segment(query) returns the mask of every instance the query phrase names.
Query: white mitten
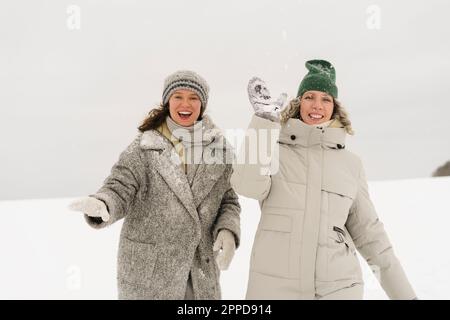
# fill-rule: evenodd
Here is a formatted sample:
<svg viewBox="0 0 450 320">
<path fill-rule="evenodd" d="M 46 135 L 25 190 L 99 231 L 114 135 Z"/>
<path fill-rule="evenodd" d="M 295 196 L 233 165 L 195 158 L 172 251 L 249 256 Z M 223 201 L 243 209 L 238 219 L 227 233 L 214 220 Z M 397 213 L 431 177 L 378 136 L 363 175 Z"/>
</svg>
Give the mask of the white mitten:
<svg viewBox="0 0 450 320">
<path fill-rule="evenodd" d="M 78 199 L 69 204 L 69 209 L 75 211 L 79 211 L 91 217 L 100 217 L 105 222 L 109 221 L 110 216 L 107 210 L 107 208 L 104 202 L 92 197 L 83 197 L 85 198 Z"/>
<path fill-rule="evenodd" d="M 235 252 L 236 246 L 235 242 L 235 238 L 232 232 L 223 228 L 219 232 L 216 240 L 213 247 L 213 251 L 217 251 L 221 249 L 216 257 L 216 261 L 218 265 L 220 270 L 227 270 L 230 264 Z"/>
<path fill-rule="evenodd" d="M 249 80 L 248 87 L 248 96 L 257 116 L 276 122 L 279 122 L 280 117 L 280 113 L 285 103 L 287 98 L 287 94 L 283 93 L 274 101 L 271 96 L 269 91 L 264 81 L 258 77 L 254 77 Z"/>
</svg>

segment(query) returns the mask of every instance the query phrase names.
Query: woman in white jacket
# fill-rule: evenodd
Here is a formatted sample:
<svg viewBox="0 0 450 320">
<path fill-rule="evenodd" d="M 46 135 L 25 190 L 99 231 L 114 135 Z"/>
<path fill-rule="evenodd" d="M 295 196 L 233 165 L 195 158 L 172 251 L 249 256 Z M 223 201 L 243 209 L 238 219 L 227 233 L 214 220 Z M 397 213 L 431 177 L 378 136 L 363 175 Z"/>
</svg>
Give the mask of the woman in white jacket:
<svg viewBox="0 0 450 320">
<path fill-rule="evenodd" d="M 391 299 L 412 299 L 416 296 L 395 254 L 387 235 L 370 199 L 363 167 L 359 158 L 345 148 L 346 134 L 353 134 L 351 123 L 345 111 L 337 100 L 338 92 L 335 82 L 335 69 L 329 62 L 322 60 L 312 60 L 305 63 L 309 71 L 300 84 L 297 97 L 280 113 L 285 95 L 273 103 L 264 82 L 256 77 L 249 82 L 249 98 L 256 112 L 251 121 L 245 141 L 231 180 L 234 190 L 240 194 L 260 201 L 261 217 L 256 234 L 251 257 L 247 299 L 363 299 L 363 280 L 356 249 L 365 258 L 376 274 L 384 290 Z M 267 147 L 272 162 L 266 168 L 261 160 L 251 163 L 249 153 L 254 152 L 259 155 L 262 147 Z M 261 131 L 280 129 L 277 141 L 261 141 L 262 138 L 272 136 Z"/>
</svg>

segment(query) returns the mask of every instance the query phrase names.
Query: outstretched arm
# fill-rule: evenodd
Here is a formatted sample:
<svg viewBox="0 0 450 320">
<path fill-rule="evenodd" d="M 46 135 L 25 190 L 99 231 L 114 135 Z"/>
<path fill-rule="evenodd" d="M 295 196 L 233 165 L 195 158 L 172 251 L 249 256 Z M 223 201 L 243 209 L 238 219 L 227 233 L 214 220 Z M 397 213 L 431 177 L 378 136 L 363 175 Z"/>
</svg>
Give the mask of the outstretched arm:
<svg viewBox="0 0 450 320">
<path fill-rule="evenodd" d="M 118 161 L 113 166 L 110 174 L 105 180 L 102 187 L 94 194 L 89 195 L 89 197 L 79 199 L 70 204 L 71 209 L 85 213 L 85 218 L 89 225 L 95 228 L 102 228 L 112 224 L 122 218 L 127 214 L 128 208 L 131 204 L 144 181 L 144 167 L 141 160 L 139 150 L 139 140 L 137 137 L 129 147 L 121 153 Z"/>
</svg>

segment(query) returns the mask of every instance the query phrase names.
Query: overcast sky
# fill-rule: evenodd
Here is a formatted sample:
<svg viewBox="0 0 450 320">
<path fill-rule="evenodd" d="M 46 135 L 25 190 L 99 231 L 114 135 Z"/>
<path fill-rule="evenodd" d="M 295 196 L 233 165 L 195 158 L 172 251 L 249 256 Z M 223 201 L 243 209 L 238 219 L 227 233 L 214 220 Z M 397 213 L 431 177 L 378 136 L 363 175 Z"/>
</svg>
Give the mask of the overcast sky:
<svg viewBox="0 0 450 320">
<path fill-rule="evenodd" d="M 356 134 L 347 141 L 348 148 L 362 157 L 369 180 L 388 180 L 430 176 L 437 167 L 450 159 L 450 133 L 448 128 L 450 79 L 450 24 L 448 17 L 450 1 L 306 1 L 217 1 L 213 0 L 171 1 L 30 1 L 3 1 L 0 5 L 0 200 L 11 199 L 68 197 L 90 194 L 98 189 L 120 153 L 136 134 L 139 122 L 160 100 L 164 77 L 178 69 L 193 69 L 206 78 L 211 88 L 208 112 L 222 129 L 246 128 L 252 113 L 246 92 L 247 81 L 255 75 L 265 79 L 274 96 L 284 91 L 293 97 L 305 72 L 304 61 L 315 58 L 327 59 L 336 66 L 339 99 L 349 112 Z"/>
</svg>

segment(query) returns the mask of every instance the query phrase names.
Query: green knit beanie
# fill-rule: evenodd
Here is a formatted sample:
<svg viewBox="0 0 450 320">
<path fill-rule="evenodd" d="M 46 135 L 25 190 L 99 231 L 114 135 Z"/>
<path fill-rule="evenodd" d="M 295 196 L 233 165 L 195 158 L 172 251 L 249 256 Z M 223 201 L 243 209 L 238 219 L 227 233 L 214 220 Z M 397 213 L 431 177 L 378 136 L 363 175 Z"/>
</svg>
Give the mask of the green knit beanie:
<svg viewBox="0 0 450 320">
<path fill-rule="evenodd" d="M 297 97 L 300 97 L 307 91 L 313 90 L 325 92 L 336 98 L 338 97 L 338 91 L 337 87 L 335 83 L 336 77 L 336 73 L 334 68 L 330 62 L 323 60 L 308 60 L 305 65 L 309 72 L 303 79 L 300 85 L 298 90 Z"/>
</svg>

